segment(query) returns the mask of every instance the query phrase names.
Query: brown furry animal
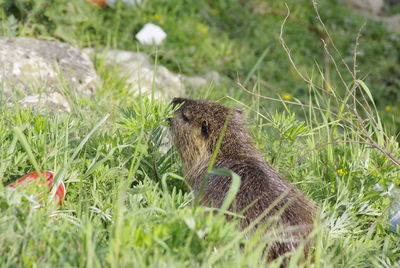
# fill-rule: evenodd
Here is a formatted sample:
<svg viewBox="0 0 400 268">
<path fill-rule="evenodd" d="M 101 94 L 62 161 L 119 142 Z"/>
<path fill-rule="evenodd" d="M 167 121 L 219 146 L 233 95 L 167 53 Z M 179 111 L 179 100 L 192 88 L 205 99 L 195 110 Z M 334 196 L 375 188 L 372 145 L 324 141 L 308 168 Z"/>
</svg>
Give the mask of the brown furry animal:
<svg viewBox="0 0 400 268">
<path fill-rule="evenodd" d="M 173 105 L 181 105 L 174 117 L 169 119 L 174 143 L 183 161 L 185 177 L 194 190 L 195 196 L 199 195 L 202 183 L 206 177 L 208 166 L 222 128 L 228 115 L 230 119 L 225 132 L 213 168 L 232 170 L 241 177 L 241 184 L 235 200 L 229 209 L 235 212 L 242 213 L 244 217 L 241 221 L 242 228 L 246 227 L 266 211 L 259 224 L 264 223 L 274 215 L 277 220 L 271 230 L 282 228 L 286 230 L 277 235 L 279 241 L 273 242 L 268 253 L 268 259 L 273 259 L 287 252 L 293 251 L 308 234 L 312 229 L 315 212 L 315 207 L 306 197 L 281 175 L 274 170 L 263 158 L 260 152 L 256 149 L 250 133 L 246 128 L 242 113 L 239 109 L 229 108 L 208 100 L 193 100 L 181 98 L 174 98 Z M 202 205 L 219 208 L 222 204 L 231 184 L 231 178 L 225 176 L 209 175 L 200 199 Z"/>
</svg>

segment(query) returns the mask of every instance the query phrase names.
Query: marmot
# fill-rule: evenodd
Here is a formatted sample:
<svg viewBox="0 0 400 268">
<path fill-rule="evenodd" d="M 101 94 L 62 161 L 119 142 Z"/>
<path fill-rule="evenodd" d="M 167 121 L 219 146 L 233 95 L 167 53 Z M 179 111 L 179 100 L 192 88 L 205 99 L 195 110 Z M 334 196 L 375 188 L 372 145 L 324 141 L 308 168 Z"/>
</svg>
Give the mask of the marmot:
<svg viewBox="0 0 400 268">
<path fill-rule="evenodd" d="M 172 102 L 174 106 L 181 104 L 173 118 L 169 118 L 170 125 L 174 143 L 183 162 L 185 178 L 194 190 L 195 197 L 199 195 L 201 186 L 206 176 L 211 157 L 216 146 L 218 138 L 228 116 L 229 122 L 227 126 L 214 164 L 214 168 L 231 170 L 241 177 L 241 183 L 234 202 L 229 209 L 234 212 L 242 213 L 244 217 L 240 221 L 241 227 L 245 228 L 266 210 L 265 217 L 260 221 L 259 225 L 273 216 L 277 219 L 274 226 L 286 230 L 277 235 L 280 240 L 268 245 L 270 249 L 267 256 L 269 260 L 273 259 L 289 251 L 293 251 L 310 232 L 312 228 L 316 209 L 312 202 L 307 198 L 280 174 L 275 171 L 263 158 L 261 154 L 256 148 L 250 133 L 246 128 L 244 117 L 240 109 L 226 107 L 216 102 L 205 100 L 195 100 L 180 98 L 174 98 Z M 202 205 L 219 208 L 222 204 L 231 184 L 231 178 L 226 176 L 209 175 L 200 198 Z M 304 252 L 307 254 L 307 245 Z"/>
</svg>

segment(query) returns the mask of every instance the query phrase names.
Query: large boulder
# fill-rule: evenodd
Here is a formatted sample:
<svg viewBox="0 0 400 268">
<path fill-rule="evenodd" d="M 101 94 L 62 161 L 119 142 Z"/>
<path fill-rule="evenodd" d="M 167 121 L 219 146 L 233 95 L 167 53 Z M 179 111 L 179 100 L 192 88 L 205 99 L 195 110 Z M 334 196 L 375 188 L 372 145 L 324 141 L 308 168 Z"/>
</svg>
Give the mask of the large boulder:
<svg viewBox="0 0 400 268">
<path fill-rule="evenodd" d="M 395 7 L 400 5 L 400 1 L 398 0 L 341 0 L 345 2 L 350 4 L 354 7 L 356 11 L 362 14 L 366 18 L 381 22 L 385 24 L 389 30 L 395 32 L 400 33 L 400 14 L 391 14 L 387 11 Z"/>
<path fill-rule="evenodd" d="M 71 95 L 91 94 L 100 81 L 88 56 L 77 49 L 68 44 L 59 42 L 46 41 L 30 38 L 0 38 L 0 93 L 2 92 L 8 102 L 20 99 L 25 98 L 27 105 L 38 105 L 44 108 L 45 103 L 53 103 L 52 99 L 55 98 L 55 102 L 67 101 L 60 93 L 54 94 L 55 92 L 59 92 L 68 89 Z M 69 107 L 68 102 L 58 107 Z"/>
<path fill-rule="evenodd" d="M 349 0 L 349 2 L 358 8 L 370 13 L 377 15 L 378 14 L 381 12 L 385 4 L 384 0 Z"/>
<path fill-rule="evenodd" d="M 87 48 L 82 51 L 90 56 L 103 59 L 106 65 L 111 66 L 116 66 L 120 72 L 121 77 L 125 77 L 128 84 L 133 95 L 137 95 L 141 93 L 148 96 L 153 91 L 156 98 L 169 99 L 176 96 L 184 96 L 187 89 L 191 89 L 206 86 L 212 82 L 217 83 L 220 81 L 218 73 L 214 72 L 209 72 L 201 76 L 186 76 L 172 72 L 165 67 L 160 65 L 155 65 L 152 59 L 146 54 L 137 52 L 118 50 L 108 50 L 97 52 L 90 48 Z"/>
<path fill-rule="evenodd" d="M 53 110 L 70 113 L 71 111 L 70 105 L 64 96 L 57 92 L 52 92 L 54 93 L 49 93 L 41 95 L 42 94 L 35 94 L 27 96 L 21 100 L 20 100 L 19 104 L 20 103 L 22 107 L 28 107 L 26 106 L 34 107 L 40 111 L 50 110 L 51 111 L 55 111 Z"/>
<path fill-rule="evenodd" d="M 388 26 L 389 29 L 396 32 L 400 33 L 400 14 L 396 14 L 382 19 Z"/>
</svg>

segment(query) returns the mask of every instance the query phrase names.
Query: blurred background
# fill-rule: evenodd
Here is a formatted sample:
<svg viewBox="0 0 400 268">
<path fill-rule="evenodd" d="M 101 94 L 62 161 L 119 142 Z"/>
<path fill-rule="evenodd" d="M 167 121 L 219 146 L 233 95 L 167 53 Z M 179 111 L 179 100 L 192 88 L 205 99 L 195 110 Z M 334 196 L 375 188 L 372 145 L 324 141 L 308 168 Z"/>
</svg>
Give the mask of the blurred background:
<svg viewBox="0 0 400 268">
<path fill-rule="evenodd" d="M 174 0 L 136 0 L 116 1 L 94 0 L 90 1 L 76 0 L 69 1 L 57 0 L 2 0 L 0 8 L 0 35 L 6 37 L 32 37 L 44 40 L 56 40 L 69 43 L 79 48 L 93 47 L 99 49 L 105 48 L 143 52 L 173 72 L 186 75 L 211 75 L 218 80 L 218 90 L 214 90 L 212 97 L 219 98 L 229 94 L 236 98 L 245 99 L 250 96 L 237 85 L 238 81 L 250 91 L 257 82 L 259 92 L 263 95 L 288 99 L 298 99 L 306 104 L 308 97 L 308 86 L 294 70 L 279 40 L 281 26 L 288 11 L 283 1 L 254 1 L 228 0 L 196 1 Z M 320 16 L 343 59 L 347 64 L 352 65 L 357 36 L 360 36 L 357 51 L 357 77 L 364 80 L 370 89 L 384 121 L 391 122 L 393 130 L 398 131 L 400 118 L 400 0 L 320 0 L 317 5 Z M 321 73 L 325 75 L 324 85 L 340 92 L 343 87 L 330 57 L 324 49 L 323 41 L 328 47 L 332 45 L 316 14 L 312 1 L 306 0 L 288 0 L 287 4 L 291 14 L 283 28 L 283 37 L 299 70 L 318 80 Z M 161 27 L 167 35 L 166 39 L 157 46 L 142 44 L 134 37 L 146 23 L 152 23 Z M 188 87 L 185 94 L 195 97 L 208 97 L 206 91 Z M 351 76 L 340 63 L 339 68 L 346 81 Z M 332 53 L 335 60 L 341 62 L 340 57 L 336 53 Z"/>
<path fill-rule="evenodd" d="M 297 251 L 290 263 L 297 267 L 397 267 L 400 259 L 400 152 L 399 148 L 400 118 L 400 0 L 289 0 L 285 1 L 253 0 L 0 0 L 0 236 L 0 267 L 127 267 L 259 267 L 265 244 L 272 241 L 268 234 L 245 239 L 233 221 L 226 222 L 223 214 L 204 216 L 207 208 L 194 209 L 190 206 L 193 196 L 183 177 L 181 161 L 168 137 L 166 119 L 172 115 L 170 100 L 177 96 L 212 99 L 227 105 L 241 107 L 248 119 L 248 127 L 265 159 L 316 203 L 321 221 L 315 233 L 315 245 L 309 258 L 305 261 Z M 8 185 L 36 169 L 47 170 L 54 181 L 63 181 L 65 196 L 60 207 L 51 206 L 45 193 L 15 191 L 10 194 Z M 32 196 L 39 198 L 41 209 L 32 208 Z M 268 267 L 281 267 L 278 260 Z"/>
</svg>

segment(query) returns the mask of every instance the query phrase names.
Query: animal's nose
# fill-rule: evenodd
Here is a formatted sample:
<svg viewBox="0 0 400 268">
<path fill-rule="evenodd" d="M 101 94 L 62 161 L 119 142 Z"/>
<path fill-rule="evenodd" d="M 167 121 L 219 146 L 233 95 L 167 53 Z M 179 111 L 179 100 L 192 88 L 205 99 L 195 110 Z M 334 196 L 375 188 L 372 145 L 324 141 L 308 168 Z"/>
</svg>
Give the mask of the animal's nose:
<svg viewBox="0 0 400 268">
<path fill-rule="evenodd" d="M 172 102 L 173 106 L 175 106 L 184 102 L 188 100 L 184 98 L 173 98 Z"/>
<path fill-rule="evenodd" d="M 170 126 L 171 128 L 172 124 L 172 118 L 170 117 L 165 119 L 167 120 L 166 121 L 169 127 Z"/>
</svg>

